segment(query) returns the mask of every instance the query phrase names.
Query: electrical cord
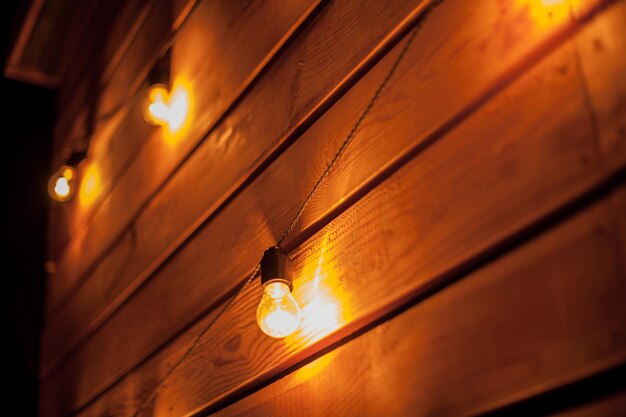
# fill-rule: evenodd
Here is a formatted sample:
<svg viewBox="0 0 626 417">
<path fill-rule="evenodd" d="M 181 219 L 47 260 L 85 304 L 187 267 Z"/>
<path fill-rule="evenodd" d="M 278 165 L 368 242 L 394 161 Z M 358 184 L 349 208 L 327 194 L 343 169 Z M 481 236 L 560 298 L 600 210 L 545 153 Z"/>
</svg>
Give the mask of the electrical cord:
<svg viewBox="0 0 626 417">
<path fill-rule="evenodd" d="M 313 186 L 302 204 L 277 242 L 279 247 L 296 225 L 310 202 L 322 183 L 330 173 L 355 136 L 357 131 L 392 78 L 414 40 L 420 26 L 436 6 L 444 0 L 433 0 L 418 19 L 405 44 L 385 77 L 372 96 L 365 109 L 361 114 L 329 163 L 319 178 Z M 246 280 L 242 283 L 237 291 L 222 308 L 218 313 L 198 334 L 184 354 L 179 357 L 161 379 L 153 388 L 150 393 L 140 404 L 133 417 L 139 417 L 145 408 L 155 399 L 159 390 L 171 376 L 180 366 L 195 350 L 199 345 L 201 340 L 218 321 L 231 307 L 253 280 L 260 274 L 260 261 Z"/>
</svg>

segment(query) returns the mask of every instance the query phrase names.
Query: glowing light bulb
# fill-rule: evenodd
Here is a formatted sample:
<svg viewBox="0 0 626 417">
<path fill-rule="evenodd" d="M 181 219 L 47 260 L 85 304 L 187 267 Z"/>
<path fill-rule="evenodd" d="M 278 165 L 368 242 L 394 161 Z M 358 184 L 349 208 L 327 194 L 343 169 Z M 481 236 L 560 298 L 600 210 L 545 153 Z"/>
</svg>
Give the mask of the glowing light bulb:
<svg viewBox="0 0 626 417">
<path fill-rule="evenodd" d="M 283 338 L 295 332 L 299 328 L 301 312 L 300 307 L 291 293 L 292 280 L 291 275 L 291 261 L 287 253 L 281 248 L 276 246 L 268 248 L 264 253 L 261 262 L 261 280 L 263 287 L 263 295 L 256 312 L 257 321 L 262 331 L 273 338 Z"/>
<path fill-rule="evenodd" d="M 291 293 L 288 285 L 283 282 L 269 282 L 264 287 L 264 293 L 256 313 L 258 323 L 263 332 L 272 337 L 277 338 L 283 338 L 295 332 L 299 326 L 301 310 L 297 302 Z"/>
<path fill-rule="evenodd" d="M 75 195 L 77 174 L 75 168 L 68 166 L 64 166 L 53 174 L 48 183 L 48 190 L 50 195 L 54 200 L 62 202 L 70 200 Z"/>
<path fill-rule="evenodd" d="M 186 125 L 191 106 L 189 92 L 182 82 L 177 82 L 170 93 L 166 86 L 162 84 L 153 85 L 149 90 L 143 106 L 144 119 L 149 123 L 156 126 L 162 126 L 166 128 L 167 135 L 172 136 L 172 135 L 181 133 Z"/>
<path fill-rule="evenodd" d="M 147 96 L 147 98 L 144 104 L 144 119 L 151 124 L 159 126 L 165 125 L 168 123 L 170 110 L 168 102 L 169 100 L 169 93 L 167 87 L 161 84 L 157 84 L 150 87 Z"/>
<path fill-rule="evenodd" d="M 56 183 L 54 189 L 55 193 L 59 196 L 63 198 L 68 196 L 70 192 L 69 182 L 68 182 L 67 178 L 63 177 L 61 177 L 56 180 Z"/>
</svg>

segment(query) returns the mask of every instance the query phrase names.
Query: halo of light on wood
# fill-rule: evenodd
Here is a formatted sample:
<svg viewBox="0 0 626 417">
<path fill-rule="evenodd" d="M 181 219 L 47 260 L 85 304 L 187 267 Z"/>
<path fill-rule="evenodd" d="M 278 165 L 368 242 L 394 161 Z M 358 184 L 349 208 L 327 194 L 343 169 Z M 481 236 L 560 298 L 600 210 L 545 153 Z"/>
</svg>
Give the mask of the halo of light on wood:
<svg viewBox="0 0 626 417">
<path fill-rule="evenodd" d="M 169 90 L 167 86 L 163 84 L 153 84 L 148 91 L 143 106 L 143 115 L 145 120 L 150 124 L 157 126 L 163 126 L 168 123 L 169 115 Z"/>
<path fill-rule="evenodd" d="M 180 79 L 174 86 L 171 91 L 165 84 L 155 84 L 150 87 L 146 96 L 142 109 L 144 119 L 150 124 L 156 126 L 161 126 L 166 129 L 167 137 L 171 137 L 176 134 L 180 134 L 184 129 L 188 121 L 190 110 L 190 95 L 186 84 Z"/>
</svg>

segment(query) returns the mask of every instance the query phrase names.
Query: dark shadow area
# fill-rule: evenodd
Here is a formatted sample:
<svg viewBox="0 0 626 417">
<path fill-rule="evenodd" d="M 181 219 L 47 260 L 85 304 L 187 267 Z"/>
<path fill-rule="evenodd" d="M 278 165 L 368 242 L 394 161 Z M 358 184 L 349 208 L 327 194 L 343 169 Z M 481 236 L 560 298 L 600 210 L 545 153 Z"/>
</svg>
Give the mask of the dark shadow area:
<svg viewBox="0 0 626 417">
<path fill-rule="evenodd" d="M 2 117 L 1 183 L 2 207 L 1 223 L 3 240 L 1 286 L 1 328 L 4 352 L 5 387 L 2 391 L 1 404 L 5 415 L 37 416 L 37 374 L 39 350 L 39 333 L 41 329 L 44 276 L 45 234 L 49 201 L 47 195 L 47 183 L 50 172 L 50 156 L 52 125 L 55 115 L 55 93 L 49 90 L 6 79 L 3 75 L 0 90 L 3 94 Z M 15 0 L 7 0 L 2 2 L 2 69 L 4 69 L 9 49 L 28 2 Z"/>
<path fill-rule="evenodd" d="M 580 407 L 626 391 L 626 364 L 620 366 L 556 389 L 548 391 L 542 394 L 486 414 L 483 417 L 504 417 L 549 416 L 565 410 L 573 410 Z"/>
</svg>

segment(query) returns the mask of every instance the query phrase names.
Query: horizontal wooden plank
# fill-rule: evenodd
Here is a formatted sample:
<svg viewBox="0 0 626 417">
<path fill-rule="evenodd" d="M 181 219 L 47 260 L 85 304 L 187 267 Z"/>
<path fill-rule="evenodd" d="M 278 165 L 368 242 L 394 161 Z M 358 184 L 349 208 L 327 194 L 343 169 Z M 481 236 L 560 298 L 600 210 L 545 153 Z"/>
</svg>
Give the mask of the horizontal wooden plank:
<svg viewBox="0 0 626 417">
<path fill-rule="evenodd" d="M 351 1 L 329 4 L 313 24 L 311 30 L 305 31 L 238 106 L 192 156 L 180 173 L 175 176 L 145 209 L 134 226 L 136 239 L 119 242 L 104 261 L 98 264 L 89 278 L 49 321 L 43 335 L 45 369 L 51 370 L 63 355 L 106 319 L 193 231 L 225 201 L 236 186 L 244 182 L 274 149 L 294 135 L 295 129 L 311 117 L 310 113 L 338 97 L 338 89 L 353 81 L 359 70 L 368 65 L 372 58 L 372 49 L 379 50 L 392 41 L 389 35 L 406 28 L 406 21 L 415 18 L 423 8 L 421 1 L 399 3 L 374 1 L 357 4 Z M 73 257 L 89 252 L 95 253 L 102 239 L 93 237 L 98 231 L 94 223 L 85 237 L 91 248 L 83 246 Z M 125 186 L 111 198 L 119 199 L 115 214 L 127 209 L 123 193 L 135 193 L 135 182 Z M 108 228 L 116 229 L 119 219 L 106 223 L 106 216 L 97 221 L 107 238 L 113 236 Z M 180 54 L 195 57 L 189 67 L 203 66 L 204 55 L 182 50 Z M 209 103 L 210 92 L 202 99 L 198 98 L 197 106 L 215 110 L 217 101 Z M 359 28 L 374 21 L 376 29 L 364 36 Z M 138 164 L 146 169 L 135 176 L 154 176 L 148 170 L 154 168 Z M 187 198 L 190 182 L 196 191 L 196 198 Z M 316 79 L 315 83 L 299 83 L 301 79 Z M 327 30 L 330 26 L 335 36 L 329 38 Z M 224 136 L 227 131 L 235 132 L 231 138 Z M 280 84 L 289 87 L 280 90 L 275 87 Z M 226 149 L 222 143 L 226 140 L 231 141 Z M 108 209 L 107 216 L 114 214 L 113 209 Z M 120 219 L 130 216 L 128 210 Z M 165 216 L 170 220 L 165 224 L 162 220 Z M 79 273 L 66 268 L 67 273 Z M 345 49 L 353 52 L 348 57 Z M 189 68 L 179 70 L 185 74 Z M 274 108 L 285 109 L 277 113 Z M 256 114 L 252 123 L 249 117 Z M 192 46 L 198 42 L 189 41 Z"/>
<path fill-rule="evenodd" d="M 80 57 L 88 58 L 89 66 L 76 68 L 69 59 L 70 72 L 64 75 L 64 85 L 60 90 L 58 103 L 60 111 L 55 128 L 55 152 L 52 165 L 56 167 L 63 163 L 68 146 L 74 141 L 81 140 L 91 134 L 91 148 L 90 158 L 99 171 L 97 189 L 87 200 L 70 202 L 53 206 L 54 220 L 48 231 L 47 257 L 52 260 L 57 260 L 72 234 L 91 219 L 95 209 L 136 153 L 137 147 L 144 143 L 153 129 L 146 125 L 139 109 L 145 89 L 141 89 L 135 100 L 127 94 L 131 86 L 126 89 L 126 101 L 111 118 L 101 119 L 97 113 L 98 97 L 106 88 L 106 81 L 118 70 L 124 70 L 129 61 L 140 60 L 147 69 L 152 63 L 149 57 L 159 51 L 158 36 L 154 36 L 155 28 L 169 34 L 169 13 L 163 13 L 163 19 L 155 19 L 153 14 L 156 1 L 125 1 L 123 9 L 115 8 L 119 14 L 107 31 L 101 44 L 93 45 L 91 54 L 79 53 Z M 129 50 L 137 41 L 137 33 L 150 32 L 155 38 L 153 43 Z M 139 81 L 146 77 L 144 71 L 136 75 Z M 128 148 L 128 152 L 120 153 L 120 146 Z M 77 52 L 66 52 L 68 59 Z M 93 132 L 88 131 L 93 123 Z M 125 130 L 129 123 L 132 129 Z M 139 135 L 137 129 L 144 129 Z M 87 167 L 82 167 L 83 174 Z"/>
<path fill-rule="evenodd" d="M 92 139 L 89 158 L 79 166 L 79 176 L 92 184 L 87 191 L 84 186 L 79 187 L 80 192 L 73 201 L 61 204 L 54 204 L 52 208 L 51 223 L 49 227 L 47 257 L 56 265 L 54 253 L 58 253 L 64 248 L 74 231 L 79 230 L 87 225 L 98 208 L 101 201 L 121 177 L 142 147 L 154 132 L 154 128 L 144 121 L 141 111 L 143 103 L 143 96 L 147 89 L 144 85 L 140 90 L 140 94 L 132 101 L 128 103 L 128 112 L 122 112 L 96 127 Z M 51 303 L 47 303 L 47 313 L 52 313 L 54 307 Z M 54 270 L 51 276 L 55 275 Z"/>
<path fill-rule="evenodd" d="M 133 28 L 135 33 L 129 33 L 125 51 L 117 63 L 98 59 L 93 61 L 90 68 L 77 75 L 78 79 L 74 81 L 68 80 L 69 96 L 60 102 L 64 110 L 58 118 L 55 135 L 60 136 L 68 143 L 89 134 L 89 124 L 93 122 L 95 131 L 91 140 L 92 148 L 100 148 L 100 152 L 91 152 L 91 158 L 99 158 L 93 165 L 98 167 L 100 181 L 96 195 L 90 196 L 87 202 L 60 205 L 57 217 L 65 216 L 68 220 L 52 228 L 49 249 L 49 257 L 57 261 L 72 235 L 91 220 L 100 203 L 110 190 L 136 153 L 122 154 L 115 154 L 111 151 L 101 152 L 102 148 L 106 149 L 109 142 L 124 139 L 130 142 L 144 143 L 149 136 L 133 136 L 114 128 L 126 117 L 137 123 L 141 121 L 145 125 L 141 112 L 137 113 L 137 106 L 132 104 L 135 100 L 141 102 L 142 84 L 161 51 L 163 45 L 170 35 L 172 22 L 178 16 L 170 14 L 171 0 L 151 0 L 137 17 L 137 28 Z M 81 120 L 76 117 L 82 113 L 86 116 Z M 131 94 L 138 90 L 137 98 Z M 109 120 L 112 115 L 116 116 L 113 120 Z"/>
<path fill-rule="evenodd" d="M 623 237 L 615 233 L 614 213 L 605 200 L 511 253 L 467 276 L 401 314 L 215 414 L 223 416 L 263 415 L 346 416 L 414 415 L 416 409 L 425 414 L 446 416 L 477 415 L 557 388 L 626 361 L 626 325 L 622 318 L 626 311 L 621 299 L 625 295 Z M 187 402 L 191 395 L 202 395 L 202 389 L 192 381 L 220 366 L 227 366 L 243 353 L 226 350 L 232 343 L 220 346 L 221 352 L 200 351 L 194 365 L 195 373 L 168 383 L 150 411 L 164 415 L 184 415 L 166 412 L 169 405 Z M 155 374 L 165 371 L 163 363 L 156 365 L 151 362 L 152 371 L 141 380 L 130 377 L 123 395 L 126 402 L 106 402 L 107 396 L 80 416 L 131 415 L 135 406 L 131 398 L 156 380 Z M 582 407 L 574 415 L 605 415 L 587 413 L 614 410 L 619 401 Z M 625 205 L 626 190 L 622 187 L 620 198 Z M 272 355 L 273 350 L 261 350 L 265 355 Z M 252 360 L 254 350 L 244 354 Z"/>
<path fill-rule="evenodd" d="M 98 59 L 90 59 L 91 66 L 66 76 L 65 82 L 68 86 L 61 90 L 60 106 L 62 110 L 57 122 L 56 133 L 66 143 L 88 135 L 89 116 L 95 119 L 95 130 L 91 138 L 91 154 L 92 164 L 97 167 L 99 180 L 97 195 L 90 196 L 89 201 L 75 204 L 67 203 L 55 207 L 55 220 L 49 232 L 48 257 L 57 260 L 74 232 L 85 226 L 92 218 L 99 204 L 136 156 L 136 149 L 123 153 L 118 153 L 120 145 L 128 147 L 132 144 L 143 144 L 154 130 L 143 119 L 141 109 L 146 91 L 145 78 L 175 28 L 188 12 L 187 4 L 196 0 L 134 0 L 124 2 L 124 8 L 120 10 L 114 26 L 110 28 L 105 43 L 97 53 Z M 61 163 L 60 156 L 65 146 L 58 143 L 56 147 L 59 154 L 53 159 L 56 166 Z M 149 132 L 140 135 L 132 134 L 139 129 Z M 119 123 L 131 124 L 131 132 Z M 134 15 L 135 21 L 129 21 L 128 14 Z M 111 142 L 118 146 L 111 148 Z M 126 36 L 122 39 L 122 30 Z"/>
<path fill-rule="evenodd" d="M 71 100 L 72 106 L 59 99 L 59 106 L 62 110 L 58 124 L 62 126 L 64 115 L 72 121 L 72 127 L 65 126 L 70 132 L 62 131 L 57 133 L 67 142 L 87 135 L 88 113 L 92 111 L 98 113 L 90 142 L 93 149 L 90 156 L 93 165 L 98 167 L 99 181 L 97 195 L 91 197 L 87 204 L 73 204 L 69 203 L 53 206 L 53 221 L 48 232 L 48 259 L 57 259 L 73 232 L 88 222 L 99 202 L 108 192 L 135 157 L 139 146 L 145 142 L 154 129 L 144 122 L 141 110 L 147 87 L 143 82 L 146 70 L 153 65 L 155 55 L 163 48 L 158 40 L 169 34 L 170 24 L 162 19 L 155 19 L 153 14 L 158 13 L 166 19 L 169 14 L 173 20 L 172 29 L 176 28 L 189 11 L 189 6 L 196 0 L 179 0 L 170 5 L 172 12 L 167 14 L 162 8 L 167 5 L 159 3 L 161 8 L 155 8 L 157 2 L 153 0 L 124 1 L 123 8 L 117 10 L 118 14 L 114 24 L 110 27 L 98 59 L 93 59 L 87 73 L 74 74 L 74 80 L 68 75 L 64 81 L 71 96 L 64 100 Z M 118 104 L 104 114 L 96 109 L 98 97 L 86 96 L 90 82 L 100 90 L 106 90 L 108 82 L 118 70 L 130 71 L 124 67 L 140 64 L 144 67 L 135 74 L 134 84 L 126 87 L 124 97 L 118 97 Z M 65 145 L 57 144 L 58 155 L 52 158 L 55 166 L 61 163 L 60 156 L 64 150 Z M 137 92 L 133 96 L 129 95 L 134 88 Z M 120 82 L 116 82 L 118 91 Z M 139 88 L 136 83 L 143 83 Z"/>
<path fill-rule="evenodd" d="M 125 231 L 151 195 L 155 193 L 194 147 L 208 127 L 215 123 L 277 51 L 277 46 L 283 45 L 292 33 L 313 10 L 320 0 L 302 0 L 289 3 L 289 8 L 282 2 L 265 3 L 263 7 L 247 7 L 247 1 L 224 1 L 218 2 L 204 2 L 196 9 L 188 24 L 181 31 L 173 48 L 173 78 L 185 78 L 189 85 L 191 98 L 199 111 L 188 116 L 193 122 L 186 137 L 176 144 L 163 140 L 164 130 L 156 129 L 109 193 L 105 194 L 87 225 L 76 230 L 57 262 L 57 271 L 48 278 L 47 301 L 50 310 L 65 300 L 67 295 L 79 285 L 96 260 L 110 249 Z M 203 107 L 203 94 L 211 95 L 216 104 Z M 177 52 L 187 44 L 195 48 L 193 53 L 182 54 Z M 222 62 L 219 72 L 204 63 L 218 61 Z M 154 42 L 148 34 L 142 34 L 140 44 Z M 120 90 L 130 88 L 120 82 Z M 101 171 L 102 167 L 95 166 L 94 171 Z M 264 26 L 264 30 L 259 34 L 258 27 Z M 137 123 L 146 123 L 137 116 Z M 155 10 L 156 16 L 162 18 L 162 14 Z M 113 79 L 107 89 L 113 89 Z M 204 57 L 199 64 L 198 57 Z"/>
<path fill-rule="evenodd" d="M 126 244 L 117 245 L 109 258 L 95 269 L 94 275 L 77 294 L 75 300 L 70 300 L 56 320 L 59 324 L 54 331 L 46 331 L 43 337 L 60 346 L 55 352 L 66 352 L 69 346 L 77 345 L 96 328 L 178 248 L 214 211 L 228 194 L 224 185 L 236 183 L 237 179 L 224 182 L 225 176 L 237 171 L 223 171 L 224 160 L 240 163 L 248 173 L 263 160 L 263 140 L 275 141 L 272 146 L 279 146 L 275 139 L 286 132 L 282 140 L 289 140 L 290 135 L 297 131 L 298 125 L 290 127 L 279 120 L 279 112 L 267 111 L 276 108 L 294 108 L 291 113 L 305 116 L 315 110 L 312 97 L 324 98 L 319 92 L 311 93 L 298 79 L 322 79 L 319 61 L 339 61 L 320 54 L 312 55 L 310 67 L 305 65 L 307 52 L 314 48 L 325 51 L 343 51 L 322 46 L 324 38 L 312 31 L 310 36 L 305 30 L 302 43 L 298 43 L 275 64 L 281 67 L 284 59 L 287 63 L 283 70 L 272 69 L 196 152 L 183 169 L 148 206 L 137 222 L 134 234 L 136 240 L 126 239 Z M 425 124 L 418 131 L 427 132 L 442 121 L 474 99 L 472 94 L 498 84 L 516 64 L 528 59 L 539 42 L 532 43 L 533 35 L 538 41 L 561 27 L 562 21 L 554 21 L 552 26 L 529 21 L 529 10 L 523 4 L 513 11 L 507 10 L 505 16 L 521 16 L 521 24 L 532 35 L 516 49 L 494 44 L 493 48 L 480 52 L 481 42 L 471 42 L 472 37 L 482 36 L 483 42 L 492 42 L 486 33 L 479 34 L 486 24 L 485 16 L 473 16 L 474 32 L 461 34 L 457 39 L 460 45 L 468 42 L 472 45 L 462 55 L 466 60 L 455 69 L 462 72 L 468 70 L 483 74 L 481 80 L 469 85 L 456 74 L 444 72 L 437 78 L 421 80 L 420 88 L 424 90 L 423 104 L 438 96 L 442 99 L 428 113 L 419 108 L 416 112 L 424 117 L 418 121 Z M 313 203 L 311 218 L 306 220 L 309 225 L 322 218 L 347 196 L 358 193 L 365 181 L 416 137 L 407 137 L 405 142 L 398 142 L 380 153 L 380 158 L 373 160 L 363 169 L 355 169 L 348 183 L 333 191 L 328 199 Z M 432 54 L 443 64 L 458 52 L 454 47 L 439 52 L 438 32 L 429 33 L 436 47 L 419 51 Z M 286 207 L 277 207 L 268 218 L 278 220 L 263 227 L 274 230 L 284 226 Z M 440 83 L 454 86 L 458 108 L 446 97 L 437 93 Z M 185 314 L 186 320 L 203 311 L 219 296 L 204 298 L 197 306 L 189 306 L 193 314 Z M 238 275 L 251 265 L 247 262 L 238 263 L 237 270 L 227 269 L 221 276 Z M 312 148 L 317 149 L 324 146 L 318 143 L 331 133 L 344 134 L 335 128 L 326 130 Z M 308 156 L 294 168 L 290 167 L 288 172 L 313 162 Z M 360 3 L 358 17 L 367 17 L 366 8 Z M 203 232 L 206 242 L 216 241 L 210 232 Z M 192 183 L 197 195 L 190 200 L 188 190 Z M 497 6 L 492 5 L 492 18 L 499 19 Z M 332 9 L 332 3 L 319 17 L 320 22 Z M 228 284 L 219 294 L 225 293 L 233 281 L 223 277 Z M 110 270 L 119 271 L 111 285 Z M 501 56 L 498 66 L 492 63 L 494 55 Z M 320 168 L 328 156 L 319 154 Z M 254 157 L 255 162 L 246 163 L 245 154 Z M 308 185 L 292 185 L 297 190 L 305 190 Z M 104 265 L 108 261 L 121 262 L 118 266 Z M 275 85 L 288 86 L 279 93 Z M 417 54 L 414 59 L 421 66 L 423 62 Z M 229 247 L 219 243 L 202 243 L 222 247 Z M 285 106 L 276 104 L 280 98 L 285 100 Z M 484 60 L 480 62 L 473 57 L 477 53 Z M 297 98 L 295 106 L 289 103 L 293 96 Z M 292 84 L 303 90 L 291 91 Z M 325 84 L 331 89 L 333 77 Z M 268 116 L 250 118 L 251 114 Z M 170 219 L 165 225 L 162 221 L 163 217 Z M 260 249 L 249 248 L 254 254 Z M 287 208 L 293 210 L 299 202 Z M 104 297 L 101 289 L 107 287 Z M 59 334 L 58 328 L 67 329 Z M 223 147 L 227 139 L 230 146 Z M 330 43 L 336 46 L 334 37 Z M 346 26 L 342 20 L 339 25 Z"/>
<path fill-rule="evenodd" d="M 106 59 L 101 63 L 97 73 L 100 73 L 100 86 L 106 86 L 106 81 L 108 81 L 116 71 L 127 55 L 137 35 L 141 30 L 146 21 L 155 2 L 154 0 L 135 0 L 124 2 L 123 7 L 118 10 L 116 22 L 114 26 L 109 29 L 109 35 L 102 48 L 103 55 Z M 181 11 L 172 9 L 171 16 L 174 18 L 178 16 Z"/>
<path fill-rule="evenodd" d="M 587 28 L 579 39 L 577 44 L 585 77 L 584 82 L 589 91 L 589 98 L 594 110 L 592 117 L 601 140 L 602 149 L 612 169 L 619 169 L 626 161 L 626 94 L 626 38 L 626 3 L 621 2 L 615 5 L 615 12 L 601 19 L 597 19 Z"/>
<path fill-rule="evenodd" d="M 110 2 L 98 0 L 82 4 L 75 5 L 71 20 L 58 18 L 60 25 L 68 25 L 68 29 L 62 50 L 56 51 L 54 61 L 59 62 L 61 81 L 57 98 L 59 110 L 53 132 L 53 144 L 52 162 L 56 167 L 63 162 L 63 154 L 76 138 L 77 116 L 84 111 L 90 111 L 97 102 L 100 76 L 105 67 L 113 58 L 111 45 L 121 46 L 130 26 L 135 18 L 125 19 L 125 13 L 137 14 L 137 8 L 141 8 L 140 0 Z"/>
<path fill-rule="evenodd" d="M 624 264 L 620 263 L 619 244 L 609 206 L 606 200 L 520 248 L 473 273 L 394 318 L 219 412 L 216 416 L 271 416 L 288 415 L 311 416 L 339 415 L 346 416 L 412 416 L 419 410 L 419 415 L 455 416 L 476 415 L 571 382 L 616 363 L 626 362 L 626 308 L 620 300 L 626 295 Z M 623 415 L 624 398 L 622 396 L 557 415 L 568 416 Z M 170 391 L 158 400 L 164 405 L 155 408 L 160 412 L 168 401 L 177 401 Z"/>
<path fill-rule="evenodd" d="M 322 264 L 324 284 L 335 290 L 342 309 L 336 323 L 345 333 L 368 322 L 391 306 L 425 289 L 467 261 L 495 246 L 580 193 L 604 175 L 588 119 L 583 116 L 586 108 L 569 44 L 560 53 L 512 87 L 365 196 L 295 252 L 299 300 L 305 305 L 312 294 L 311 279 Z M 78 381 L 78 390 L 96 374 L 108 372 L 122 356 L 149 337 L 156 340 L 167 332 L 174 336 L 181 327 L 179 319 L 201 314 L 210 297 L 252 269 L 264 247 L 269 246 L 299 204 L 280 190 L 308 190 L 301 181 L 311 183 L 317 178 L 286 174 L 308 157 L 323 158 L 338 146 L 343 136 L 332 129 L 346 131 L 362 107 L 354 104 L 369 97 L 362 88 L 372 92 L 391 62 L 392 55 L 345 96 L 202 231 L 194 242 L 176 255 L 137 296 L 143 303 L 129 303 L 122 308 L 125 329 L 110 320 L 61 372 L 44 385 L 43 401 L 60 399 L 64 392 L 54 390 L 66 380 Z M 243 386 L 249 386 L 302 358 L 320 346 L 313 343 L 335 328 L 309 329 L 284 343 L 262 338 L 253 319 L 259 291 L 256 283 L 207 337 L 199 359 L 204 373 L 198 373 L 194 359 L 166 385 L 179 396 L 169 412 L 176 416 L 220 399 Z M 438 37 L 446 26 L 440 21 L 456 14 L 445 8 L 468 4 L 449 1 L 432 13 L 397 79 L 383 95 L 340 167 L 330 178 L 313 207 L 335 193 L 340 193 L 347 179 L 356 171 L 357 155 L 370 148 L 381 150 L 406 137 L 407 144 L 423 142 L 413 105 L 422 106 L 419 91 L 431 97 L 415 80 L 414 59 L 421 45 L 433 45 L 428 26 L 438 28 Z M 115 409 L 134 405 L 173 362 L 198 329 L 194 328 L 144 365 L 140 361 L 151 351 L 147 345 L 138 349 L 138 369 L 104 394 L 96 404 L 103 401 Z M 328 151 L 306 152 L 318 137 L 334 138 Z M 473 32 L 464 26 L 469 20 L 466 13 L 462 25 L 452 25 L 449 30 L 463 37 Z M 159 300 L 160 320 L 148 320 L 150 301 Z M 250 233 L 229 233 L 227 227 L 235 222 L 248 226 Z M 281 211 L 282 225 L 271 226 L 268 210 Z M 100 351 L 117 353 L 112 359 L 100 354 L 98 363 L 88 362 Z M 135 338 L 124 340 L 119 336 L 127 330 Z M 428 56 L 431 63 L 448 61 L 433 58 L 434 54 L 418 54 Z M 396 285 L 389 289 L 387 276 L 393 276 Z M 274 352 L 275 356 L 257 355 L 253 352 Z M 313 226 L 307 212 L 304 225 Z M 510 124 L 524 114 L 523 123 Z M 555 116 L 546 121 L 545 114 L 553 112 Z M 453 50 L 457 43 L 445 43 Z M 379 152 L 366 153 L 370 159 Z M 398 264 L 397 259 L 412 260 Z M 232 221 L 222 223 L 221 216 Z M 403 229 L 417 232 L 403 234 Z M 473 50 L 467 55 L 476 58 Z"/>
</svg>

